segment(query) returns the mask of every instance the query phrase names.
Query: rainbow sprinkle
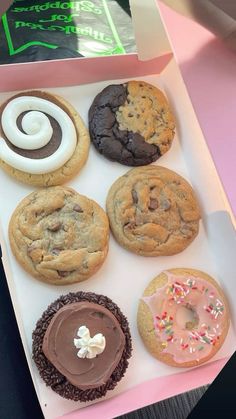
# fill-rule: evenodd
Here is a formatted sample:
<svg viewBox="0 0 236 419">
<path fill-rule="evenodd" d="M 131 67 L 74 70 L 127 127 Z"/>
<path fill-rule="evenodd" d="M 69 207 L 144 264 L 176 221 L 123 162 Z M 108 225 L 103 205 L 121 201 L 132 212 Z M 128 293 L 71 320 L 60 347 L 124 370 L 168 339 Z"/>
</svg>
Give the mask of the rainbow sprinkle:
<svg viewBox="0 0 236 419">
<path fill-rule="evenodd" d="M 163 298 L 169 302 L 170 312 L 164 311 L 155 316 L 155 328 L 158 334 L 161 338 L 162 349 L 167 350 L 169 344 L 174 343 L 174 345 L 170 345 L 170 353 L 174 353 L 174 350 L 185 351 L 184 357 L 196 352 L 205 351 L 208 353 L 210 344 L 211 345 L 215 346 L 220 338 L 220 323 L 214 321 L 224 314 L 224 306 L 217 296 L 217 292 L 210 286 L 202 285 L 201 280 L 190 276 L 189 278 L 180 279 L 176 277 L 167 284 L 164 290 L 165 295 L 167 296 Z M 198 302 L 202 294 L 204 301 L 201 310 L 204 309 L 210 316 L 209 321 L 207 321 L 207 314 L 204 318 L 205 322 L 200 324 L 196 324 L 181 335 L 179 336 L 175 328 L 175 320 L 173 317 L 173 304 L 181 304 L 187 307 L 192 304 L 191 294 L 189 297 L 188 294 L 196 291 L 199 295 L 196 299 Z M 204 303 L 207 304 L 203 307 Z"/>
</svg>

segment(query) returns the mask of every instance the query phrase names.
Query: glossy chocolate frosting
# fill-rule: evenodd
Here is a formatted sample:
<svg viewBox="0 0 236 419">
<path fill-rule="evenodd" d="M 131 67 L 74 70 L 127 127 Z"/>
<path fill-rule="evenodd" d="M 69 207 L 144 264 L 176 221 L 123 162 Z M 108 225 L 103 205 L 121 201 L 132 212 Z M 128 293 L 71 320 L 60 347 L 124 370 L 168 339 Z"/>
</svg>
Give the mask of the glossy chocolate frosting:
<svg viewBox="0 0 236 419">
<path fill-rule="evenodd" d="M 49 325 L 44 337 L 42 349 L 46 357 L 55 367 L 59 371 L 64 375 L 71 384 L 83 390 L 96 388 L 105 384 L 117 366 L 121 358 L 125 345 L 125 337 L 118 321 L 112 313 L 104 307 L 98 304 L 82 301 L 84 302 L 73 303 L 65 306 L 58 311 L 53 317 Z M 105 337 L 106 341 L 106 345 L 104 351 L 92 359 L 86 358 L 82 359 L 77 356 L 78 349 L 74 345 L 74 338 L 78 338 L 77 333 L 80 326 L 85 326 L 89 329 L 91 337 L 98 333 L 102 333 Z"/>
</svg>

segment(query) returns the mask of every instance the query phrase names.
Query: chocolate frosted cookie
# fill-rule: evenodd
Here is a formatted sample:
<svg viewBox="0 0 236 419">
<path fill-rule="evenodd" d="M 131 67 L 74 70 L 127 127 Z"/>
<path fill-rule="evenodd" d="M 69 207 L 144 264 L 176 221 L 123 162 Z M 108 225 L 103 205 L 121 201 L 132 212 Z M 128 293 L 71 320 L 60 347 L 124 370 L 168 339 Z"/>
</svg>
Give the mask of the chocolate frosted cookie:
<svg viewBox="0 0 236 419">
<path fill-rule="evenodd" d="M 89 128 L 91 140 L 99 152 L 109 159 L 130 166 L 137 166 L 146 165 L 157 160 L 161 156 L 168 151 L 171 146 L 174 135 L 175 124 L 173 116 L 166 98 L 158 88 L 143 81 L 130 81 L 123 84 L 109 85 L 96 96 L 89 111 Z"/>
<path fill-rule="evenodd" d="M 10 175 L 14 177 L 19 181 L 30 184 L 40 186 L 49 186 L 62 184 L 70 179 L 81 170 L 87 159 L 90 141 L 88 132 L 81 118 L 73 107 L 61 97 L 42 91 L 30 91 L 17 94 L 1 105 L 0 110 L 0 166 Z"/>
<path fill-rule="evenodd" d="M 107 199 L 107 212 L 109 219 L 111 229 L 115 238 L 120 245 L 135 253 L 146 256 L 172 255 L 180 252 L 186 248 L 194 239 L 198 233 L 200 214 L 198 203 L 191 187 L 187 181 L 176 173 L 163 167 L 152 165 L 133 169 L 115 181 L 109 191 Z"/>
<path fill-rule="evenodd" d="M 98 270 L 104 261 L 108 252 L 109 230 L 109 223 L 105 212 L 96 202 L 81 195 L 72 189 L 67 187 L 56 186 L 31 193 L 19 203 L 12 216 L 9 225 L 9 238 L 12 251 L 18 261 L 26 271 L 36 278 L 48 283 L 60 285 L 68 284 L 82 281 L 88 278 Z"/>
<path fill-rule="evenodd" d="M 33 333 L 33 358 L 44 382 L 62 397 L 76 401 L 90 401 L 104 396 L 108 390 L 113 390 L 123 376 L 128 366 L 128 360 L 131 356 L 132 347 L 128 321 L 115 303 L 106 296 L 82 292 L 78 292 L 62 296 L 50 305 L 39 320 Z"/>
</svg>

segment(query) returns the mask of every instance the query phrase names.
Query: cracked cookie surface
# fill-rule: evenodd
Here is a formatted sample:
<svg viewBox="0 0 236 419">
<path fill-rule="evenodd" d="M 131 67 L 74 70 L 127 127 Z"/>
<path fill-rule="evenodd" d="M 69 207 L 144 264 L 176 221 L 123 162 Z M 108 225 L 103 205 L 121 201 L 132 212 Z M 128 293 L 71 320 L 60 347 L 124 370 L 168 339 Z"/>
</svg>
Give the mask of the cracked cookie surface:
<svg viewBox="0 0 236 419">
<path fill-rule="evenodd" d="M 172 255 L 180 252 L 186 248 L 194 239 L 197 236 L 199 228 L 200 212 L 198 204 L 192 188 L 186 180 L 176 173 L 170 170 L 160 166 L 151 165 L 133 169 L 129 171 L 123 176 L 116 180 L 110 189 L 107 198 L 107 212 L 111 229 L 115 238 L 120 245 L 135 253 L 145 256 L 151 256 Z"/>
<path fill-rule="evenodd" d="M 104 261 L 108 252 L 109 226 L 108 220 L 105 212 L 96 202 L 80 194 L 68 187 L 57 186 L 40 190 L 32 193 L 22 200 L 14 211 L 9 224 L 9 235 L 10 243 L 13 253 L 18 261 L 26 271 L 39 280 L 53 284 L 62 285 L 82 281 L 88 278 L 98 270 Z"/>
<path fill-rule="evenodd" d="M 146 165 L 155 161 L 170 149 L 173 140 L 175 127 L 174 119 L 167 100 L 163 93 L 156 87 L 145 82 L 141 81 L 130 81 L 126 83 L 108 86 L 99 93 L 95 98 L 89 111 L 89 129 L 92 142 L 100 153 L 109 159 L 130 166 L 139 166 Z"/>
<path fill-rule="evenodd" d="M 19 170 L 0 158 L 0 165 L 3 170 L 20 182 L 37 186 L 50 186 L 59 185 L 65 183 L 75 176 L 82 168 L 86 162 L 88 155 L 90 143 L 89 133 L 82 119 L 73 106 L 60 96 L 44 91 L 28 91 L 19 93 L 9 99 L 0 106 L 0 113 L 1 119 L 5 107 L 15 99 L 23 97 L 32 97 L 42 99 L 57 106 L 69 116 L 75 128 L 76 134 L 76 145 L 73 153 L 63 165 L 55 170 L 53 169 L 47 173 L 45 171 L 39 174 L 29 173 L 24 166 L 24 170 Z M 29 159 L 34 159 L 36 164 L 39 159 L 46 158 L 56 152 L 61 142 L 62 132 L 60 127 L 60 123 L 63 118 L 56 119 L 51 117 L 45 112 L 42 111 L 49 119 L 53 130 L 51 139 L 47 145 L 36 149 L 19 148 L 14 145 L 5 133 L 3 127 L 3 122 L 0 123 L 0 135 L 7 145 L 19 158 L 26 157 Z M 20 132 L 25 133 L 22 127 L 22 118 L 33 109 L 29 106 L 27 112 L 22 112 L 17 119 L 17 126 Z M 13 120 L 12 125 L 15 125 Z"/>
</svg>

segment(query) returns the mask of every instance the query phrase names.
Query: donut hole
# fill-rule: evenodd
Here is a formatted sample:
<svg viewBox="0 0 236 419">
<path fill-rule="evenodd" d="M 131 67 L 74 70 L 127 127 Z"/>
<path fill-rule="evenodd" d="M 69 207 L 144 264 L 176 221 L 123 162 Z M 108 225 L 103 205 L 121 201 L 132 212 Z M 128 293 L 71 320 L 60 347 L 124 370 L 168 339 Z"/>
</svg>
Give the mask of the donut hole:
<svg viewBox="0 0 236 419">
<path fill-rule="evenodd" d="M 198 325 L 199 321 L 198 315 L 193 307 L 189 305 L 185 305 L 178 307 L 176 314 L 176 321 L 178 325 L 181 329 L 192 330 Z"/>
</svg>

